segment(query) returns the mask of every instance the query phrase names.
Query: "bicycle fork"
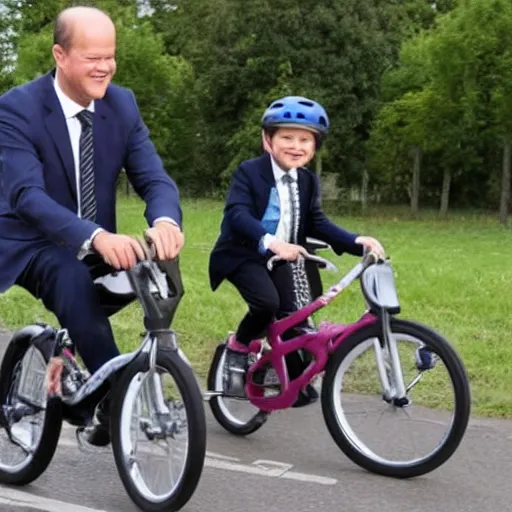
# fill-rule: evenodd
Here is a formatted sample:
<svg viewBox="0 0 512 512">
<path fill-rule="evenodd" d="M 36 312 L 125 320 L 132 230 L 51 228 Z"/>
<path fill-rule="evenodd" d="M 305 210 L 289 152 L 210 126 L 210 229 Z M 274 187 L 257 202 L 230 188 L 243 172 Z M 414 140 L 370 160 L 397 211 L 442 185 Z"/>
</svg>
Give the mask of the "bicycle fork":
<svg viewBox="0 0 512 512">
<path fill-rule="evenodd" d="M 410 400 L 407 396 L 407 390 L 404 381 L 400 357 L 398 351 L 396 340 L 391 331 L 390 320 L 390 316 L 388 312 L 383 310 L 381 315 L 382 329 L 382 337 L 383 347 L 378 337 L 374 341 L 374 345 L 377 367 L 383 393 L 383 397 L 385 401 L 399 407 L 405 407 L 410 405 Z"/>
<path fill-rule="evenodd" d="M 156 354 L 158 347 L 158 343 L 157 338 L 153 338 L 150 343 L 149 354 L 149 369 L 144 381 L 142 392 L 143 399 L 146 403 L 148 408 L 149 419 L 141 419 L 141 426 L 145 433 L 149 439 L 165 439 L 168 435 L 172 436 L 179 431 L 180 426 L 176 420 L 173 409 L 166 401 L 164 396 L 163 383 L 157 370 L 156 365 Z"/>
</svg>

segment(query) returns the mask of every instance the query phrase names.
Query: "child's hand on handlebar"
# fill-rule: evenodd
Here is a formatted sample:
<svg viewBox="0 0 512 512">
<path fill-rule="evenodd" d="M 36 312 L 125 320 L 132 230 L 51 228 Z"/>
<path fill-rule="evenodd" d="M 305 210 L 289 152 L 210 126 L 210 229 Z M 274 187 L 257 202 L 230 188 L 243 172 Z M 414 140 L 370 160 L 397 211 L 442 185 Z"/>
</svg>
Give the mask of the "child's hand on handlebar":
<svg viewBox="0 0 512 512">
<path fill-rule="evenodd" d="M 307 252 L 305 248 L 299 245 L 292 244 L 276 239 L 269 244 L 269 250 L 275 253 L 280 259 L 290 261 L 295 261 L 300 254 L 307 255 Z"/>
<path fill-rule="evenodd" d="M 366 236 L 360 236 L 356 238 L 355 242 L 362 245 L 380 259 L 385 260 L 385 252 L 383 247 L 378 240 L 374 238 Z"/>
</svg>

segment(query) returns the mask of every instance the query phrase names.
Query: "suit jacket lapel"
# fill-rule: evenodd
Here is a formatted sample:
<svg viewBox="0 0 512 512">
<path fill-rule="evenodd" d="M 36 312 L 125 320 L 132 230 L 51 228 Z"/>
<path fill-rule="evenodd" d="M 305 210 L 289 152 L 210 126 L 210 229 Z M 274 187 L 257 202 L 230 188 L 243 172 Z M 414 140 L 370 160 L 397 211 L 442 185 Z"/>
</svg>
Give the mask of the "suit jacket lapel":
<svg viewBox="0 0 512 512">
<path fill-rule="evenodd" d="M 46 127 L 49 134 L 53 140 L 62 163 L 62 164 L 73 199 L 77 202 L 76 177 L 74 161 L 70 139 L 65 118 L 53 85 L 54 70 L 43 77 L 44 83 L 43 98 L 48 111 L 45 120 Z"/>
<path fill-rule="evenodd" d="M 273 171 L 271 161 L 270 155 L 268 153 L 264 153 L 261 157 L 261 174 L 266 183 L 271 187 L 275 185 L 275 180 Z"/>
<path fill-rule="evenodd" d="M 69 187 L 75 202 L 77 201 L 76 175 L 73 154 L 69 134 L 65 117 L 54 89 L 53 81 L 54 75 L 53 70 L 43 78 L 45 80 L 44 91 L 44 99 L 48 112 L 45 121 L 47 129 L 54 142 L 63 166 Z M 101 167 L 101 162 L 108 161 L 108 144 L 110 129 L 109 124 L 108 107 L 103 100 L 95 100 L 95 112 L 93 126 L 93 139 L 95 175 Z"/>
<path fill-rule="evenodd" d="M 95 100 L 95 111 L 93 127 L 93 135 L 94 161 L 96 181 L 96 187 L 98 184 L 98 172 L 101 168 L 101 162 L 109 162 L 109 157 L 108 153 L 109 149 L 109 141 L 112 138 L 108 135 L 113 133 L 113 129 L 110 126 L 110 120 L 112 117 L 108 115 L 109 109 L 104 100 Z"/>
<path fill-rule="evenodd" d="M 258 215 L 261 218 L 266 210 L 270 196 L 272 187 L 276 186 L 275 185 L 275 180 L 272 168 L 270 156 L 268 153 L 266 153 L 260 157 L 261 159 L 260 173 L 262 178 L 262 184 L 263 188 L 261 197 L 264 199 L 261 205 L 260 203 Z"/>
</svg>

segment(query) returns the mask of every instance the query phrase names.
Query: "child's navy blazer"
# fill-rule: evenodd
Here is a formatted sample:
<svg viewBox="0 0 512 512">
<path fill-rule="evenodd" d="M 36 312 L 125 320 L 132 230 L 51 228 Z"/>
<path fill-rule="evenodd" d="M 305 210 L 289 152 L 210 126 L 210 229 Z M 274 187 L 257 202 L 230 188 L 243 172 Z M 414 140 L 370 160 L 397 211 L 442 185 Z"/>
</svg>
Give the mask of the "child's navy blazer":
<svg viewBox="0 0 512 512">
<path fill-rule="evenodd" d="M 258 249 L 260 240 L 267 232 L 262 222 L 275 182 L 270 156 L 266 153 L 259 157 L 243 162 L 234 172 L 224 211 L 220 235 L 210 255 L 209 270 L 211 287 L 214 291 L 225 278 L 244 262 L 249 260 L 264 263 L 272 253 L 262 255 Z M 298 244 L 304 245 L 307 237 L 313 237 L 329 243 L 338 255 L 347 252 L 354 255 L 363 255 L 363 247 L 355 242 L 357 235 L 340 228 L 328 220 L 321 207 L 318 176 L 306 168 L 299 168 L 298 173 L 298 182 L 300 198 L 300 221 L 298 233 Z"/>
</svg>

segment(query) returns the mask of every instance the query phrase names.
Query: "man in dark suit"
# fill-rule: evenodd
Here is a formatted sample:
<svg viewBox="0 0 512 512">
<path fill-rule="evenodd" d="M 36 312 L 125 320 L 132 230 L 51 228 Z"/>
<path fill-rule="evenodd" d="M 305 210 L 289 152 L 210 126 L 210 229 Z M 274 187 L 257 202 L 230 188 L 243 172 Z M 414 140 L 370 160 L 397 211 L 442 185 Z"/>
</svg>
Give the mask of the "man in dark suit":
<svg viewBox="0 0 512 512">
<path fill-rule="evenodd" d="M 242 163 L 234 173 L 224 211 L 220 235 L 210 256 L 210 282 L 214 291 L 225 278 L 234 285 L 248 305 L 249 311 L 242 320 L 234 336 L 228 338 L 228 368 L 241 371 L 246 368 L 249 341 L 264 335 L 266 327 L 275 318 L 280 318 L 306 305 L 311 298 L 304 261 L 297 257 L 305 252 L 306 238 L 313 237 L 330 244 L 336 254 L 348 253 L 362 256 L 364 246 L 381 256 L 385 255 L 382 246 L 374 238 L 353 234 L 333 224 L 322 212 L 318 177 L 306 168 L 327 133 L 329 125 L 327 114 L 321 105 L 309 99 L 300 97 L 285 97 L 272 103 L 262 117 L 264 155 Z M 273 253 L 289 263 L 277 267 L 269 274 L 265 262 Z M 292 379 L 301 373 L 302 369 L 296 357 L 288 357 L 288 370 Z M 311 385 L 295 405 L 304 405 L 318 397 Z"/>
<path fill-rule="evenodd" d="M 119 354 L 107 315 L 98 299 L 90 272 L 95 256 L 113 270 L 127 270 L 145 256 L 138 243 L 131 237 L 116 233 L 116 183 L 123 167 L 135 189 L 146 203 L 145 216 L 149 225 L 146 234 L 152 239 L 159 259 L 170 260 L 177 256 L 184 242 L 180 226 L 182 217 L 177 186 L 166 173 L 150 139 L 148 130 L 141 117 L 132 91 L 110 84 L 116 70 L 115 55 L 115 25 L 103 11 L 87 7 L 73 7 L 60 12 L 55 24 L 53 52 L 56 68 L 44 76 L 9 91 L 0 98 L 0 292 L 16 284 L 26 289 L 55 314 L 62 326 L 66 328 L 88 370 L 92 373 L 109 360 Z M 109 443 L 107 409 L 96 411 L 99 424 L 89 430 L 89 442 L 102 446 Z"/>
</svg>

